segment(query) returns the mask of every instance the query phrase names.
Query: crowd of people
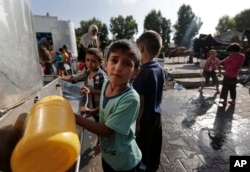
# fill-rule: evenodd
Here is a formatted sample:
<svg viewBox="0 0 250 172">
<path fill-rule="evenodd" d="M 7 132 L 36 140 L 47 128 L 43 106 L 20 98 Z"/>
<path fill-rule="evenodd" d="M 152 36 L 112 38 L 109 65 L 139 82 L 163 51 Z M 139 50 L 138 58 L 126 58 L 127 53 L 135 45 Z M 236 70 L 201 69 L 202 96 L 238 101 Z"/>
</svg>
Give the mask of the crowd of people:
<svg viewBox="0 0 250 172">
<path fill-rule="evenodd" d="M 72 72 L 71 67 L 73 58 L 71 50 L 70 50 L 66 44 L 63 45 L 55 52 L 52 44 L 44 37 L 42 37 L 38 45 L 38 51 L 39 59 L 41 67 L 42 73 L 44 75 L 56 75 L 60 76 L 72 74 Z"/>
<path fill-rule="evenodd" d="M 79 63 L 83 69 L 76 74 L 72 73 L 66 73 L 64 63 L 70 65 L 72 59 L 72 54 L 65 44 L 63 45 L 52 58 L 50 51 L 50 47 L 46 40 L 42 40 L 38 47 L 40 60 L 41 64 L 44 68 L 44 74 L 51 74 L 53 61 L 56 67 L 56 74 L 60 76 L 62 84 L 67 84 L 67 88 L 77 87 L 79 96 L 85 95 L 85 98 L 80 101 L 87 101 L 80 108 L 80 114 L 75 114 L 76 124 L 96 134 L 98 138 L 97 146 L 100 150 L 102 154 L 102 167 L 105 172 L 155 172 L 159 169 L 161 156 L 162 140 L 162 114 L 161 103 L 163 96 L 163 88 L 166 77 L 166 73 L 164 69 L 156 59 L 160 54 L 162 46 L 162 38 L 158 33 L 152 30 L 148 30 L 141 34 L 135 43 L 125 39 L 114 41 L 108 48 L 105 58 L 98 45 L 98 27 L 95 25 L 91 25 L 87 33 L 83 35 L 80 42 L 81 48 Z M 215 70 L 223 67 L 225 71 L 222 88 L 220 96 L 221 104 L 226 105 L 229 91 L 231 99 L 228 103 L 235 106 L 236 94 L 236 85 L 238 73 L 245 60 L 245 56 L 241 52 L 241 46 L 236 43 L 232 43 L 227 49 L 229 56 L 219 62 L 215 49 L 210 50 L 208 54 L 208 58 L 204 66 L 203 71 L 206 82 L 202 84 L 201 90 L 211 77 L 216 87 L 216 92 L 220 93 L 218 86 L 218 80 Z M 82 85 L 76 84 L 82 81 Z M 95 120 L 89 120 L 91 116 Z"/>
<path fill-rule="evenodd" d="M 91 25 L 88 32 L 81 39 L 82 56 L 81 59 L 84 64 L 85 71 L 77 74 L 61 77 L 62 80 L 69 82 L 73 85 L 79 81 L 84 81 L 84 85 L 78 85 L 81 95 L 86 94 L 88 97 L 88 104 L 80 108 L 80 113 L 85 115 L 84 117 L 80 115 L 75 115 L 77 124 L 90 131 L 98 135 L 98 140 L 97 145 L 102 153 L 102 167 L 105 172 L 125 171 L 154 172 L 159 168 L 162 143 L 161 103 L 163 91 L 163 86 L 166 78 L 165 70 L 157 60 L 162 48 L 162 38 L 157 32 L 150 30 L 146 31 L 137 39 L 136 43 L 126 40 L 119 40 L 112 43 L 108 48 L 106 57 L 104 58 L 102 53 L 98 46 L 98 39 L 97 35 L 98 29 L 96 25 Z M 218 78 L 215 71 L 219 68 L 219 77 L 221 74 L 221 68 L 224 68 L 225 72 L 220 97 L 220 103 L 226 105 L 228 92 L 230 92 L 231 99 L 228 103 L 235 106 L 237 76 L 240 69 L 244 62 L 245 56 L 240 52 L 241 48 L 239 44 L 233 43 L 226 49 L 230 56 L 220 61 L 217 57 L 217 52 L 213 49 L 208 52 L 208 58 L 203 69 L 203 76 L 206 78 L 201 87 L 201 91 L 211 77 L 216 87 L 216 93 L 220 94 Z M 95 120 L 89 120 L 88 117 L 94 117 Z"/>
<path fill-rule="evenodd" d="M 161 65 L 155 60 L 158 56 L 162 47 L 162 38 L 157 32 L 150 30 L 142 34 L 138 39 L 136 43 L 125 39 L 113 42 L 108 48 L 105 60 L 102 51 L 98 48 L 97 26 L 91 25 L 88 32 L 82 36 L 80 43 L 82 48 L 81 59 L 84 64 L 85 70 L 76 74 L 61 77 L 62 83 L 67 84 L 69 89 L 69 84 L 73 87 L 79 87 L 79 95 L 87 95 L 88 103 L 80 108 L 80 113 L 85 115 L 84 117 L 80 115 L 75 115 L 77 124 L 90 131 L 98 135 L 98 141 L 96 146 L 102 151 L 102 162 L 103 170 L 108 172 L 117 171 L 146 171 L 151 172 L 155 171 L 159 168 L 160 162 L 161 146 L 162 142 L 161 103 L 165 78 L 165 71 Z M 84 83 L 81 85 L 76 85 L 80 81 Z M 89 120 L 88 117 L 92 117 L 96 120 Z"/>
</svg>

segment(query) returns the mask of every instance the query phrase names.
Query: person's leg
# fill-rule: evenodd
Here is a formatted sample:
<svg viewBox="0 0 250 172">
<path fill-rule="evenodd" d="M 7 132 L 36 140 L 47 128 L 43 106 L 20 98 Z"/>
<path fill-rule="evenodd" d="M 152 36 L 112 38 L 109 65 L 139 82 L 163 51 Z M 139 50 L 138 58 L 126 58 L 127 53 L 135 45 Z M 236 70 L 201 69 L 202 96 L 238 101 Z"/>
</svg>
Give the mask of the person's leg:
<svg viewBox="0 0 250 172">
<path fill-rule="evenodd" d="M 140 126 L 140 131 L 138 135 L 136 140 L 139 147 L 142 153 L 142 162 L 146 167 L 146 169 L 149 169 L 151 156 L 150 154 L 152 149 L 151 144 L 152 146 L 152 142 L 154 142 L 153 138 L 154 134 L 154 126 L 155 120 L 142 120 Z"/>
<path fill-rule="evenodd" d="M 149 156 L 150 148 L 150 136 L 152 132 L 152 125 L 150 120 L 142 120 L 140 124 L 140 131 L 137 136 L 136 139 L 136 141 L 142 153 L 142 159 L 141 163 L 146 166 L 147 169 Z"/>
<path fill-rule="evenodd" d="M 189 57 L 189 59 L 187 63 L 193 63 L 193 57 L 192 53 Z"/>
<path fill-rule="evenodd" d="M 51 75 L 52 73 L 52 63 L 49 62 L 45 62 L 45 75 Z"/>
<path fill-rule="evenodd" d="M 160 165 L 160 161 L 162 145 L 162 126 L 161 117 L 159 117 L 159 118 L 155 120 L 154 129 L 154 133 L 151 144 L 150 161 L 150 165 L 148 170 L 146 171 L 151 172 L 156 172 Z"/>
<path fill-rule="evenodd" d="M 199 92 L 203 92 L 202 91 L 204 87 L 204 83 L 205 84 L 203 80 L 203 79 L 202 77 L 201 86 L 199 90 Z"/>
<path fill-rule="evenodd" d="M 224 105 L 228 104 L 227 103 L 227 97 L 229 88 L 228 81 L 229 80 L 228 77 L 224 76 L 223 80 L 222 91 L 221 89 L 220 100 L 221 98 L 220 103 L 222 103 Z"/>
<path fill-rule="evenodd" d="M 209 73 L 203 72 L 203 78 L 202 77 L 201 87 L 199 91 L 202 92 L 202 91 L 204 87 L 204 86 L 209 84 L 210 75 L 208 74 Z M 203 80 L 204 79 L 205 79 L 205 83 Z"/>
<path fill-rule="evenodd" d="M 232 100 L 228 102 L 229 104 L 234 105 L 235 105 L 236 95 L 236 89 L 237 79 L 236 78 L 232 78 L 231 80 L 230 89 L 229 88 L 230 92 L 230 97 Z"/>
<path fill-rule="evenodd" d="M 220 93 L 219 88 L 219 83 L 217 75 L 216 77 L 216 72 L 213 72 L 211 75 L 213 83 L 216 87 L 216 93 L 219 94 Z"/>
<path fill-rule="evenodd" d="M 216 86 L 216 93 L 219 94 L 220 93 L 219 88 L 219 83 L 217 81 Z"/>
</svg>

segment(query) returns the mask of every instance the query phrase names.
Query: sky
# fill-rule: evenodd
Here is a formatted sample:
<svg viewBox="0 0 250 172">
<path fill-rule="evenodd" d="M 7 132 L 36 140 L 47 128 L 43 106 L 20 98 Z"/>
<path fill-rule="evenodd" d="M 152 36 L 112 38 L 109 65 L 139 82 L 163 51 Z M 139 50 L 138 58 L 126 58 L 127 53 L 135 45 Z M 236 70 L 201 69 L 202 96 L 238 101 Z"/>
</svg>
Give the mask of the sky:
<svg viewBox="0 0 250 172">
<path fill-rule="evenodd" d="M 88 21 L 94 17 L 104 23 L 109 27 L 111 17 L 117 17 L 121 15 L 124 17 L 132 15 L 134 19 L 138 25 L 138 33 L 136 37 L 140 35 L 143 31 L 143 25 L 145 17 L 149 14 L 152 10 L 161 11 L 162 16 L 170 20 L 172 25 L 176 23 L 177 19 L 177 13 L 179 9 L 183 4 L 191 6 L 192 10 L 197 17 L 200 17 L 203 24 L 201 28 L 199 33 L 206 34 L 215 34 L 215 28 L 218 23 L 219 18 L 225 15 L 232 17 L 244 10 L 250 8 L 250 0 L 30 0 L 31 10 L 34 15 L 46 15 L 48 12 L 50 16 L 57 16 L 61 20 L 70 21 L 74 23 L 75 28 L 80 27 L 80 20 Z"/>
</svg>

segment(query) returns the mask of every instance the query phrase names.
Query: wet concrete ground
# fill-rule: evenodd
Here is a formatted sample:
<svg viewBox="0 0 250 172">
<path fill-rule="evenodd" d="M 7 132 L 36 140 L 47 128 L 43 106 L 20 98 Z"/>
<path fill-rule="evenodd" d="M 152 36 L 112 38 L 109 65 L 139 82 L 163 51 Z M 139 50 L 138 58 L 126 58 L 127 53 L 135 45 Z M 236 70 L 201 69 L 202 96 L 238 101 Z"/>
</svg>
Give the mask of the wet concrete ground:
<svg viewBox="0 0 250 172">
<path fill-rule="evenodd" d="M 157 172 L 189 172 L 193 171 L 202 172 L 229 172 L 229 159 L 231 155 L 246 155 L 250 156 L 250 96 L 248 87 L 243 87 L 239 84 L 237 87 L 237 97 L 235 107 L 228 105 L 223 108 L 218 103 L 219 99 L 219 95 L 216 95 L 214 87 L 205 87 L 202 94 L 196 89 L 183 90 L 179 91 L 174 89 L 169 89 L 165 91 L 162 103 L 163 113 L 162 119 L 163 123 L 163 142 L 160 168 Z M 84 134 L 84 141 L 82 157 L 80 165 L 80 172 L 102 172 L 101 163 L 101 153 L 95 148 L 96 136 L 87 131 Z"/>
<path fill-rule="evenodd" d="M 238 94 L 236 106 L 230 106 L 222 107 L 218 106 L 219 95 L 214 94 L 215 92 L 214 88 L 205 89 L 203 94 L 201 94 L 196 90 L 187 90 L 183 91 L 173 90 L 164 91 L 164 98 L 162 105 L 164 110 L 163 121 L 164 134 L 161 163 L 161 168 L 159 171 L 177 172 L 192 171 L 212 172 L 221 171 L 229 171 L 229 159 L 231 155 L 246 155 L 250 156 L 250 109 L 249 90 L 245 87 L 237 87 L 237 94 Z"/>
</svg>

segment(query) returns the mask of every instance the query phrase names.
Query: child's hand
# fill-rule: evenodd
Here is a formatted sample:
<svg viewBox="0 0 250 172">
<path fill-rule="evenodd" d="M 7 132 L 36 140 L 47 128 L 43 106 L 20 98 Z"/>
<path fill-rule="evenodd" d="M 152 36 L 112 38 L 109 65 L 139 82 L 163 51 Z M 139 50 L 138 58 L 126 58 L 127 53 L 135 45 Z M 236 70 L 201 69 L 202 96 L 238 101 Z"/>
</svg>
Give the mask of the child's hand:
<svg viewBox="0 0 250 172">
<path fill-rule="evenodd" d="M 81 115 L 86 114 L 85 117 L 87 118 L 93 115 L 93 111 L 87 107 L 85 105 L 84 107 L 80 107 L 80 111 Z"/>
<path fill-rule="evenodd" d="M 89 94 L 90 92 L 90 90 L 87 86 L 83 85 L 81 87 L 81 94 Z"/>
</svg>

